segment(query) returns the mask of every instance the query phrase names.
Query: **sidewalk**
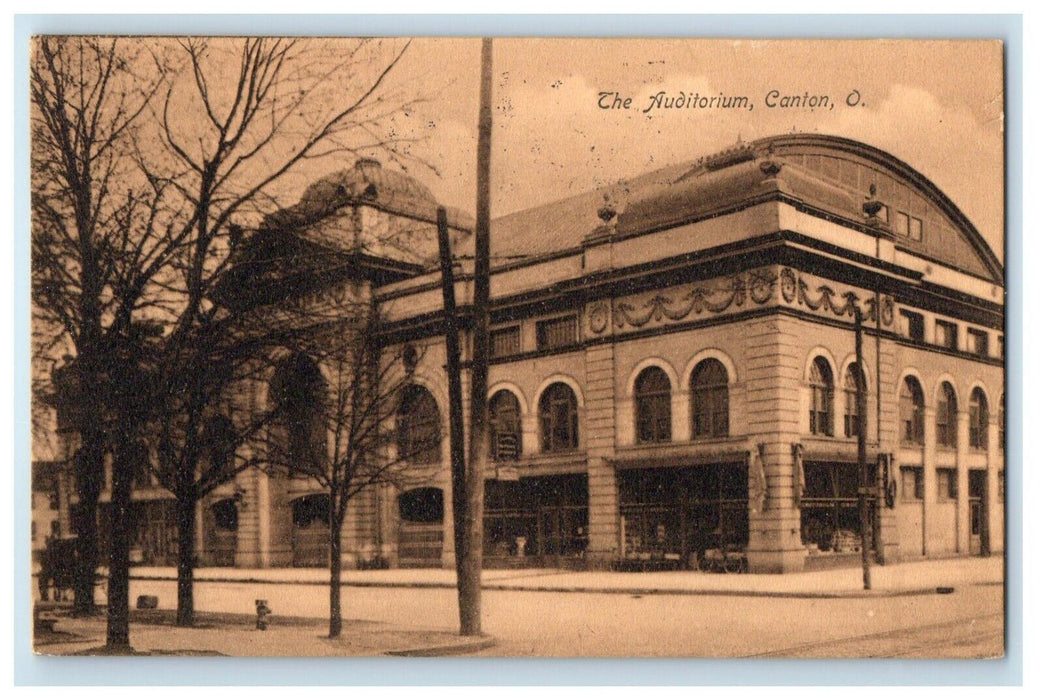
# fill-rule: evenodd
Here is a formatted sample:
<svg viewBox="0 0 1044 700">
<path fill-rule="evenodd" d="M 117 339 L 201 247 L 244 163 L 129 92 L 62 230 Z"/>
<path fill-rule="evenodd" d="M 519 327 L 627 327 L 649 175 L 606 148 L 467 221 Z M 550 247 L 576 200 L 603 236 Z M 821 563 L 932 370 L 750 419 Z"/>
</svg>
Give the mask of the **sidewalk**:
<svg viewBox="0 0 1044 700">
<path fill-rule="evenodd" d="M 933 592 L 939 587 L 956 587 L 974 585 L 1001 585 L 1004 580 L 1004 559 L 1000 557 L 985 558 L 957 558 L 903 563 L 871 568 L 871 591 L 863 591 L 861 568 L 850 568 L 783 574 L 722 574 L 681 571 L 636 573 L 595 571 L 567 571 L 552 569 L 488 570 L 483 572 L 483 590 L 652 594 L 690 594 L 822 598 L 906 595 Z M 393 569 L 389 570 L 343 571 L 342 582 L 344 586 L 412 588 L 455 588 L 455 571 L 451 569 Z M 324 569 L 279 568 L 273 569 L 201 568 L 195 571 L 195 581 L 327 585 L 329 573 Z M 176 570 L 172 567 L 133 567 L 130 578 L 138 580 L 176 580 Z"/>
<path fill-rule="evenodd" d="M 447 656 L 471 653 L 492 647 L 496 643 L 492 637 L 462 637 L 448 630 L 406 629 L 370 620 L 344 620 L 341 638 L 329 640 L 327 621 L 319 619 L 273 616 L 266 631 L 257 630 L 252 616 L 197 612 L 195 628 L 174 627 L 174 610 L 131 611 L 130 641 L 135 655 L 180 656 L 289 656 L 300 657 L 323 656 Z M 34 652 L 46 655 L 86 655 L 105 654 L 106 618 L 100 615 L 90 618 L 63 617 L 56 623 L 54 632 L 40 634 L 34 640 Z"/>
</svg>

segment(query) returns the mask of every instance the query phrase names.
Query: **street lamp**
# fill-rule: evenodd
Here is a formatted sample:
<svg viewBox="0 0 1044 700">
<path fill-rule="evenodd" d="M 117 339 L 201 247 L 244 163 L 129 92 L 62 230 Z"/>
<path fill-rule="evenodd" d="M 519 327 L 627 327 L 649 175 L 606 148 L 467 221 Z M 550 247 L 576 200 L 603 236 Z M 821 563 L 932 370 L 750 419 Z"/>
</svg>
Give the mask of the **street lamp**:
<svg viewBox="0 0 1044 700">
<path fill-rule="evenodd" d="M 856 381 L 857 403 L 857 457 L 859 477 L 858 500 L 861 541 L 861 553 L 864 590 L 871 590 L 870 571 L 870 546 L 871 542 L 870 529 L 869 497 L 874 494 L 874 488 L 869 479 L 866 462 L 866 423 L 867 403 L 865 378 L 863 372 L 863 356 L 862 329 L 863 317 L 861 309 L 856 304 L 855 309 Z"/>
</svg>

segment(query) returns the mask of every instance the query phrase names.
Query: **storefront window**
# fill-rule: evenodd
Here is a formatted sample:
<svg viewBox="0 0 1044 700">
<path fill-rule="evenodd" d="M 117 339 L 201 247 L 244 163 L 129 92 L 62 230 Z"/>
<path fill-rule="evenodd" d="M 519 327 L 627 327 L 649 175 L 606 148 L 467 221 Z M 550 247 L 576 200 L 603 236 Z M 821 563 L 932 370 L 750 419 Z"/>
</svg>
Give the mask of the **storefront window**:
<svg viewBox="0 0 1044 700">
<path fill-rule="evenodd" d="M 623 520 L 625 546 L 624 559 L 657 559 L 676 562 L 679 567 L 694 567 L 695 558 L 703 555 L 707 549 L 721 547 L 742 549 L 748 542 L 747 487 L 747 470 L 745 464 L 715 464 L 688 468 L 623 470 L 618 473 L 621 515 Z"/>
<path fill-rule="evenodd" d="M 530 556 L 579 557 L 586 551 L 588 532 L 588 495 L 586 474 L 569 474 L 543 477 L 523 478 L 517 481 L 486 480 L 485 489 L 484 532 L 484 556 L 489 557 L 510 557 L 517 558 Z"/>
<path fill-rule="evenodd" d="M 802 541 L 813 553 L 824 552 L 848 553 L 858 551 L 860 542 L 859 535 L 858 491 L 859 477 L 857 464 L 804 462 L 805 492 L 801 502 L 801 521 Z"/>
</svg>

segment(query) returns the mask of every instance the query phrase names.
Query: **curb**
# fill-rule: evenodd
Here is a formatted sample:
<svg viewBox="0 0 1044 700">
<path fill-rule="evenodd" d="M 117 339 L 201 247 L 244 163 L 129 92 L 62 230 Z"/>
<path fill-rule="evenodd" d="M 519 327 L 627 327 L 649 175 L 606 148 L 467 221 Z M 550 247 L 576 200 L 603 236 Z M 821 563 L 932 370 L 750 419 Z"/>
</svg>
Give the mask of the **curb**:
<svg viewBox="0 0 1044 700">
<path fill-rule="evenodd" d="M 745 589 L 682 589 L 566 586 L 529 586 L 506 584 L 488 584 L 482 586 L 482 590 L 512 592 L 565 593 L 589 593 L 619 595 L 663 595 L 733 597 L 752 597 L 808 599 L 885 598 L 937 594 L 937 586 L 898 590 L 806 591 L 762 591 Z M 292 585 L 329 586 L 329 582 L 292 580 L 221 577 L 196 578 L 195 583 L 234 583 L 260 585 Z M 371 582 L 345 581 L 341 587 L 370 588 L 426 589 L 455 589 L 455 584 L 434 582 L 401 583 L 397 582 Z M 164 576 L 132 576 L 130 580 L 147 581 L 176 581 L 176 577 Z M 1003 585 L 1002 582 L 990 581 L 963 582 L 959 587 L 983 585 Z"/>
<path fill-rule="evenodd" d="M 383 653 L 388 656 L 405 657 L 427 657 L 450 656 L 472 653 L 496 647 L 496 640 L 491 635 L 454 644 L 436 646 L 432 647 L 390 651 Z"/>
</svg>

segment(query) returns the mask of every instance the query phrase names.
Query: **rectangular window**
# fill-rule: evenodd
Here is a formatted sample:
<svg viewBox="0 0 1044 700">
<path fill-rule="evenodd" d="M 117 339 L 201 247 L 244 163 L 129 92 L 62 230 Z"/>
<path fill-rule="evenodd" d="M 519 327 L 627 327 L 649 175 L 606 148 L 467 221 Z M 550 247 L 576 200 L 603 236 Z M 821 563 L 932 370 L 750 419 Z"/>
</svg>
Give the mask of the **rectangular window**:
<svg viewBox="0 0 1044 700">
<path fill-rule="evenodd" d="M 508 327 L 495 329 L 490 332 L 490 356 L 493 358 L 500 358 L 518 354 L 520 351 L 520 326 L 516 325 Z"/>
<path fill-rule="evenodd" d="M 956 324 L 949 322 L 938 320 L 936 322 L 936 343 L 941 346 L 953 350 L 957 350 L 957 328 Z"/>
<path fill-rule="evenodd" d="M 912 501 L 923 500 L 924 496 L 924 487 L 923 468 L 919 467 L 901 467 L 901 499 L 904 501 Z"/>
<path fill-rule="evenodd" d="M 905 213 L 900 211 L 896 211 L 895 221 L 893 227 L 893 231 L 897 234 L 905 237 L 909 236 L 909 216 Z"/>
<path fill-rule="evenodd" d="M 858 504 L 859 470 L 855 463 L 828 463 L 806 462 L 804 466 L 805 478 L 805 489 L 801 501 L 801 536 L 803 544 L 818 552 L 853 553 L 859 550 L 859 513 Z"/>
<path fill-rule="evenodd" d="M 909 235 L 911 239 L 919 241 L 923 240 L 923 224 L 922 220 L 911 216 L 909 226 Z"/>
<path fill-rule="evenodd" d="M 980 356 L 985 358 L 988 354 L 988 337 L 987 332 L 973 329 L 968 329 L 968 351 Z"/>
<path fill-rule="evenodd" d="M 957 473 L 956 469 L 946 468 L 937 469 L 937 499 L 941 501 L 957 500 Z"/>
<path fill-rule="evenodd" d="M 545 350 L 576 345 L 578 338 L 578 333 L 576 315 L 570 315 L 545 320 L 537 322 L 537 345 L 539 350 Z"/>
<path fill-rule="evenodd" d="M 923 315 L 910 311 L 904 310 L 899 313 L 906 319 L 907 329 L 907 336 L 912 340 L 919 342 L 924 342 L 925 337 L 924 320 Z"/>
</svg>

